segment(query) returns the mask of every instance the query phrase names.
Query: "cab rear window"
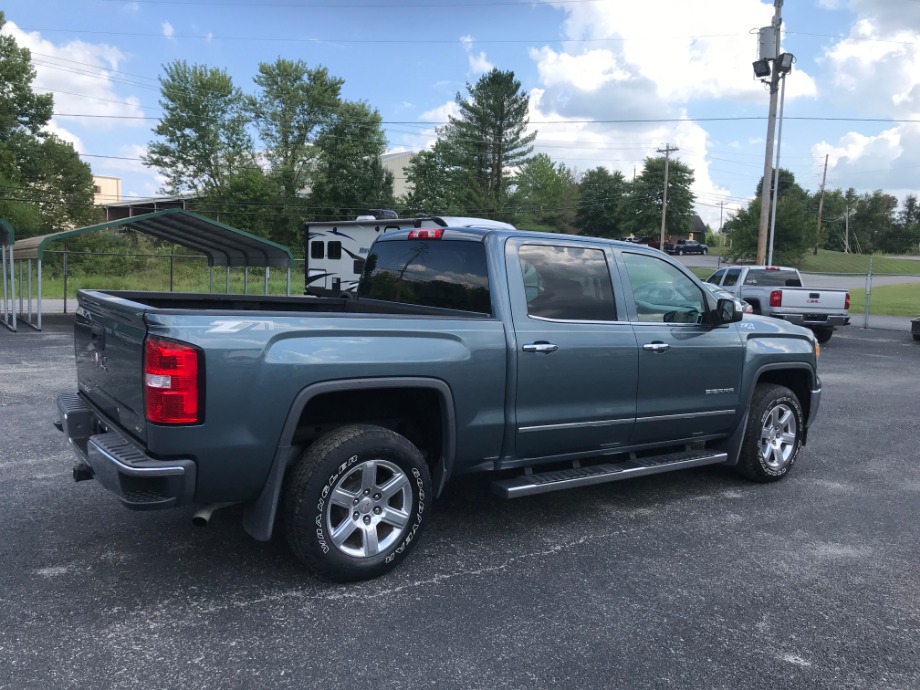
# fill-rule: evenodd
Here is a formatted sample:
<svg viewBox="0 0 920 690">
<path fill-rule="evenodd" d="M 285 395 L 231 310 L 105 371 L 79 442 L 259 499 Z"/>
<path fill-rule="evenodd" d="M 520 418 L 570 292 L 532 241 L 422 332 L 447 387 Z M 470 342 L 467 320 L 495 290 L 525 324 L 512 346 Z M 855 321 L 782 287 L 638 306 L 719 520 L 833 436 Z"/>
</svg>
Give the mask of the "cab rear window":
<svg viewBox="0 0 920 690">
<path fill-rule="evenodd" d="M 802 287 L 799 275 L 796 271 L 777 269 L 766 269 L 762 270 L 749 270 L 743 284 L 750 285 L 780 286 L 791 287 Z"/>
<path fill-rule="evenodd" d="M 358 296 L 403 303 L 481 313 L 491 315 L 492 311 L 485 251 L 484 245 L 480 242 L 431 240 L 376 242 L 367 258 L 358 291 Z"/>
</svg>

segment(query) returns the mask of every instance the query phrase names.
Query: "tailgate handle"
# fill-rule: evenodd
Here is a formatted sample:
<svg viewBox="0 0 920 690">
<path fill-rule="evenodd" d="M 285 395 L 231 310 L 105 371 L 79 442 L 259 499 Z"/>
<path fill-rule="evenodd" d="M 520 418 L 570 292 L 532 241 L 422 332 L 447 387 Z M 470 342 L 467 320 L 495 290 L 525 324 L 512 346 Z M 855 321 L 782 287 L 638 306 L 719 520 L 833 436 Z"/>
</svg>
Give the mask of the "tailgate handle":
<svg viewBox="0 0 920 690">
<path fill-rule="evenodd" d="M 104 350 L 105 346 L 105 331 L 103 326 L 99 324 L 91 324 L 91 341 L 96 350 Z"/>
<path fill-rule="evenodd" d="M 820 298 L 820 293 L 810 293 L 809 296 L 809 298 L 816 299 Z"/>
</svg>

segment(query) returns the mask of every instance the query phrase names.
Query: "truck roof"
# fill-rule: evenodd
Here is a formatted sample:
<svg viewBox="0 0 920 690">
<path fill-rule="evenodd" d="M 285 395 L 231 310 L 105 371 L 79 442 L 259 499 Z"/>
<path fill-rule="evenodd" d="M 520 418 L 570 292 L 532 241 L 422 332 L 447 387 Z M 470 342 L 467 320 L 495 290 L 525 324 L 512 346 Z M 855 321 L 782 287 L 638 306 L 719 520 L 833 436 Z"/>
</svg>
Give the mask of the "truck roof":
<svg viewBox="0 0 920 690">
<path fill-rule="evenodd" d="M 644 245 L 607 238 L 602 238 L 593 236 L 550 233 L 516 228 L 494 221 L 505 227 L 487 227 L 475 225 L 467 226 L 458 226 L 450 225 L 443 228 L 444 231 L 450 231 L 448 237 L 453 240 L 464 240 L 481 241 L 487 236 L 496 235 L 508 238 L 523 237 L 556 241 L 561 240 L 568 242 L 601 242 L 624 249 L 662 256 L 668 256 L 658 250 Z M 415 228 L 403 228 L 398 230 L 391 231 L 377 237 L 376 242 L 402 241 L 408 238 Z"/>
</svg>

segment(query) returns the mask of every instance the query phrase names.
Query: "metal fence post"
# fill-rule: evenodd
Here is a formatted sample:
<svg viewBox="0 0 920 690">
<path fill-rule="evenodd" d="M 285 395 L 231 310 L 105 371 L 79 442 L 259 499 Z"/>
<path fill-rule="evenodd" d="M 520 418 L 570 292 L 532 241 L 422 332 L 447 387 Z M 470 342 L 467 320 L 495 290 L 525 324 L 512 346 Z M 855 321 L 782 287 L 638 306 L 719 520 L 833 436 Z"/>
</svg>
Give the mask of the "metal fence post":
<svg viewBox="0 0 920 690">
<path fill-rule="evenodd" d="M 243 285 L 243 292 L 248 295 L 248 264 L 244 266 Z"/>
<path fill-rule="evenodd" d="M 268 266 L 266 266 L 264 276 L 264 289 L 263 294 L 267 295 L 269 294 L 268 290 L 269 286 L 269 278 L 270 270 Z"/>
<path fill-rule="evenodd" d="M 169 257 L 169 288 L 170 292 L 174 292 L 174 257 L 172 252 Z"/>
<path fill-rule="evenodd" d="M 67 303 L 67 296 L 68 268 L 68 254 L 66 249 L 63 254 L 63 295 L 64 303 L 63 310 L 64 314 L 68 314 Z"/>
<path fill-rule="evenodd" d="M 871 290 L 873 263 L 873 256 L 870 254 L 869 261 L 869 266 L 866 281 L 866 293 L 864 323 L 864 329 L 868 329 L 870 306 Z"/>
</svg>

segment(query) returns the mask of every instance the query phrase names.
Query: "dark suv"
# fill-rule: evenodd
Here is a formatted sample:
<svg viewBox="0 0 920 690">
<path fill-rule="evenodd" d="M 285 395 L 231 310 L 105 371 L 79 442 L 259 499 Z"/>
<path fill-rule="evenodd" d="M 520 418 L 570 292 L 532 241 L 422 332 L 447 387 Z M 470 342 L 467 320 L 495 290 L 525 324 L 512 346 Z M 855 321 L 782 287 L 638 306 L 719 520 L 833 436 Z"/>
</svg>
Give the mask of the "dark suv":
<svg viewBox="0 0 920 690">
<path fill-rule="evenodd" d="M 680 255 L 689 254 L 708 254 L 708 246 L 690 238 L 686 240 L 682 239 L 673 244 L 666 245 L 668 254 L 676 254 Z"/>
</svg>

